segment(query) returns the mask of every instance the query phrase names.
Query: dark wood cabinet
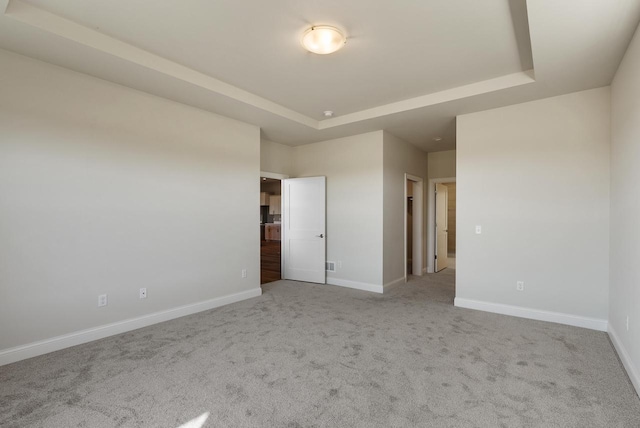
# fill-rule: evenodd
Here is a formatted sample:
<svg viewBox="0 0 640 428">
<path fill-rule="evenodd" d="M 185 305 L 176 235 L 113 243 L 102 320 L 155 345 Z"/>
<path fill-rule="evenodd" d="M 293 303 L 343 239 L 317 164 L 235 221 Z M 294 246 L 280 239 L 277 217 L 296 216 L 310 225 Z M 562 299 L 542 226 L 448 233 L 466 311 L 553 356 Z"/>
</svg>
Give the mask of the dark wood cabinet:
<svg viewBox="0 0 640 428">
<path fill-rule="evenodd" d="M 265 240 L 270 241 L 280 241 L 281 239 L 281 224 L 267 223 L 265 226 Z"/>
</svg>

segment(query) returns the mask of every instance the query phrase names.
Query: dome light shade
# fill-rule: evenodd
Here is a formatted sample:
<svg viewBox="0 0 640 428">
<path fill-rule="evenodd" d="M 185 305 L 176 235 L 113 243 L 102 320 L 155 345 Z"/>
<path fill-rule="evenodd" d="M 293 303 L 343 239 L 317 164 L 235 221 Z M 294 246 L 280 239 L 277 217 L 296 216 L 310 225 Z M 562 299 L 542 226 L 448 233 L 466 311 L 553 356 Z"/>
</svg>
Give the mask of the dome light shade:
<svg viewBox="0 0 640 428">
<path fill-rule="evenodd" d="M 346 36 L 338 29 L 331 26 L 314 26 L 306 30 L 302 38 L 302 45 L 310 52 L 318 54 L 329 54 L 338 50 L 344 46 L 346 42 Z"/>
</svg>

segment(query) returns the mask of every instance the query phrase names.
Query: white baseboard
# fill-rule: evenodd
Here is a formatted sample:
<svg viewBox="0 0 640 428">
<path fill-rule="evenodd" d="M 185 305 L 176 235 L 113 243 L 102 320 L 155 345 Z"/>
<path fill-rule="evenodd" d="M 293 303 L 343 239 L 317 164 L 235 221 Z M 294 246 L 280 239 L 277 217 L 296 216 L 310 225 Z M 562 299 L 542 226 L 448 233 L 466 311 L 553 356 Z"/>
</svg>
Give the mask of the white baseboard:
<svg viewBox="0 0 640 428">
<path fill-rule="evenodd" d="M 614 346 L 633 385 L 637 393 L 640 397 L 640 378 L 639 369 L 635 367 L 632 360 L 623 344 L 619 337 L 616 333 L 610 322 L 609 324 L 608 333 Z"/>
<path fill-rule="evenodd" d="M 381 285 L 365 283 L 334 278 L 327 278 L 326 280 L 327 284 L 345 287 L 350 288 L 382 294 L 384 291 L 384 287 Z"/>
<path fill-rule="evenodd" d="M 426 267 L 422 269 L 422 273 L 424 274 L 428 273 L 428 271 L 427 267 Z"/>
<path fill-rule="evenodd" d="M 397 279 L 387 283 L 383 285 L 383 292 L 387 292 L 393 288 L 397 286 L 405 283 L 405 277 L 401 277 Z"/>
<path fill-rule="evenodd" d="M 453 304 L 457 307 L 472 309 L 524 318 L 557 323 L 606 332 L 608 324 L 607 320 L 579 316 L 561 313 L 508 305 L 465 299 L 456 297 Z"/>
<path fill-rule="evenodd" d="M 0 366 L 74 346 L 148 326 L 154 324 L 196 313 L 262 295 L 262 289 L 258 288 L 197 303 L 182 306 L 130 319 L 67 334 L 0 351 Z"/>
</svg>

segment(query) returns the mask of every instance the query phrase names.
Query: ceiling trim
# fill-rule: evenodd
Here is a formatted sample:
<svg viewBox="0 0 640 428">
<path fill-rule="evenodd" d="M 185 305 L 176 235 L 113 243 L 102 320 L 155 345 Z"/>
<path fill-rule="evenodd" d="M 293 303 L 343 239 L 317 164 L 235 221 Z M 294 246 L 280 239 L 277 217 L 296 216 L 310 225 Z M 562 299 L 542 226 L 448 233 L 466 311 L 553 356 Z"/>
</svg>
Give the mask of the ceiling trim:
<svg viewBox="0 0 640 428">
<path fill-rule="evenodd" d="M 527 71 L 511 74 L 450 89 L 413 98 L 333 118 L 320 121 L 320 129 L 326 129 L 361 121 L 373 119 L 380 117 L 439 104 L 523 85 L 535 83 L 534 70 L 532 69 Z"/>
<path fill-rule="evenodd" d="M 274 102 L 200 72 L 77 23 L 19 0 L 0 0 L 0 6 L 5 5 L 4 12 L 5 16 L 30 26 L 118 58 L 201 88 L 212 93 L 218 94 L 302 125 L 315 130 L 323 130 L 356 123 L 475 96 L 524 85 L 536 82 L 533 69 L 461 86 L 375 107 L 368 109 L 320 121 Z"/>
<path fill-rule="evenodd" d="M 250 105 L 312 128 L 318 128 L 318 121 L 266 99 L 174 62 L 64 18 L 26 3 L 19 0 L 10 0 L 4 15 L 23 23 L 114 56 L 130 62 L 159 72 Z"/>
</svg>

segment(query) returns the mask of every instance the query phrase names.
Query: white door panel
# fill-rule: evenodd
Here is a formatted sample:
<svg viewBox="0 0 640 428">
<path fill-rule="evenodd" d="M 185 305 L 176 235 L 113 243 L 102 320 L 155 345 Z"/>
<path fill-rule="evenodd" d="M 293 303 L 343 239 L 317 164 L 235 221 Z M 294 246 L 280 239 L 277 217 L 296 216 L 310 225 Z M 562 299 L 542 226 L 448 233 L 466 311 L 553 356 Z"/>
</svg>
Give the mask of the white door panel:
<svg viewBox="0 0 640 428">
<path fill-rule="evenodd" d="M 308 177 L 283 180 L 283 205 L 284 209 L 282 233 L 284 260 L 283 278 L 324 284 L 326 280 L 325 264 L 326 260 L 326 177 Z"/>
<path fill-rule="evenodd" d="M 448 227 L 447 223 L 448 219 L 447 215 L 448 211 L 448 188 L 442 184 L 436 184 L 436 204 L 435 208 L 436 212 L 436 250 L 435 271 L 437 272 L 447 267 L 448 265 Z"/>
</svg>

